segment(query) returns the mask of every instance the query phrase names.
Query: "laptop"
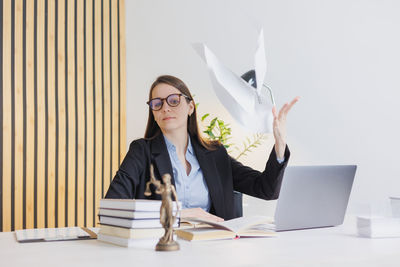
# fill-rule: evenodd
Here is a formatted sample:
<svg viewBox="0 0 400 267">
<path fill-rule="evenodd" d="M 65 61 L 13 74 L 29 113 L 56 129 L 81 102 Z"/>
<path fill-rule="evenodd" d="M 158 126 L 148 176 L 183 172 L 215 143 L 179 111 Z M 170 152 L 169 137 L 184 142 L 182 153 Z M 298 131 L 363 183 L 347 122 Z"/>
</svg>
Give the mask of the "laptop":
<svg viewBox="0 0 400 267">
<path fill-rule="evenodd" d="M 357 166 L 353 165 L 337 165 L 335 166 L 289 166 L 286 168 L 278 201 L 275 213 L 275 231 L 281 231 L 294 230 L 324 227 L 336 226 L 343 223 Z"/>
</svg>

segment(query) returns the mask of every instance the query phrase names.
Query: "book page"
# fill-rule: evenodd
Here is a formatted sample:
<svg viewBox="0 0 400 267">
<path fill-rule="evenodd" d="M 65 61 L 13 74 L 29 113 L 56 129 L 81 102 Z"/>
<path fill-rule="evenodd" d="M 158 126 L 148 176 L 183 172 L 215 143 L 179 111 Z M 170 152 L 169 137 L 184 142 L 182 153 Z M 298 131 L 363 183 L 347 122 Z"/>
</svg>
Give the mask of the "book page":
<svg viewBox="0 0 400 267">
<path fill-rule="evenodd" d="M 238 235 L 241 237 L 272 237 L 277 236 L 276 232 L 275 231 L 275 225 L 267 223 L 268 224 L 260 224 L 253 226 L 252 226 L 249 228 L 243 229 L 238 232 Z"/>
<path fill-rule="evenodd" d="M 223 222 L 219 222 L 211 221 L 206 219 L 194 217 L 184 217 L 186 218 L 182 219 L 184 224 L 187 223 L 189 223 L 188 227 L 192 228 L 193 226 L 197 229 L 198 225 L 205 224 L 212 226 L 218 229 L 221 229 L 230 231 L 232 230 L 228 228 L 221 223 Z"/>
<path fill-rule="evenodd" d="M 236 233 L 238 233 L 242 230 L 249 228 L 253 226 L 264 224 L 271 223 L 271 219 L 267 217 L 263 216 L 253 216 L 249 217 L 241 217 L 234 219 L 222 222 L 226 228 L 227 228 Z"/>
<path fill-rule="evenodd" d="M 253 216 L 249 217 L 241 217 L 226 221 L 222 222 L 209 221 L 204 219 L 198 218 L 185 218 L 185 220 L 190 221 L 204 223 L 215 227 L 215 228 L 228 230 L 237 233 L 244 229 L 249 228 L 256 225 L 263 224 L 267 224 L 272 222 L 273 221 L 269 218 L 264 216 Z"/>
</svg>

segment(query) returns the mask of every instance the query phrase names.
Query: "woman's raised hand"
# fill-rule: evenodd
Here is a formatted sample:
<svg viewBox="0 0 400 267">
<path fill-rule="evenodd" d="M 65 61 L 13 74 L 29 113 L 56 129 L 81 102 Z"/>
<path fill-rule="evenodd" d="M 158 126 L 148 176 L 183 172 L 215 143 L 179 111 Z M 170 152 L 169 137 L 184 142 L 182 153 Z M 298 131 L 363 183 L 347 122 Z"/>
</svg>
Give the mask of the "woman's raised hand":
<svg viewBox="0 0 400 267">
<path fill-rule="evenodd" d="M 275 148 L 276 154 L 279 159 L 283 159 L 286 146 L 286 118 L 288 113 L 294 104 L 298 101 L 300 97 L 296 96 L 290 103 L 285 103 L 281 109 L 280 110 L 278 115 L 277 113 L 275 105 L 272 110 L 273 116 L 274 116 L 273 127 L 273 132 L 275 140 Z"/>
</svg>

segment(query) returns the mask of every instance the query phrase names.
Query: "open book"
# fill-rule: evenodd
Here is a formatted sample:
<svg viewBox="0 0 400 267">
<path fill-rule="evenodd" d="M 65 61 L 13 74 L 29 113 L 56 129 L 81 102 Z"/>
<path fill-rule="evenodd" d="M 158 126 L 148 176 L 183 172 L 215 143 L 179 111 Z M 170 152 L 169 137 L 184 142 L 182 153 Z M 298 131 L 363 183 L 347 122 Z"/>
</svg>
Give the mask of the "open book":
<svg viewBox="0 0 400 267">
<path fill-rule="evenodd" d="M 276 236 L 272 222 L 270 218 L 262 216 L 255 216 L 253 217 L 242 217 L 222 222 L 215 222 L 197 218 L 186 218 L 183 220 L 191 222 L 198 223 L 201 224 L 194 224 L 192 228 L 178 229 L 175 231 L 178 237 L 191 241 L 198 240 L 204 240 L 225 239 L 243 237 L 269 237 Z"/>
</svg>

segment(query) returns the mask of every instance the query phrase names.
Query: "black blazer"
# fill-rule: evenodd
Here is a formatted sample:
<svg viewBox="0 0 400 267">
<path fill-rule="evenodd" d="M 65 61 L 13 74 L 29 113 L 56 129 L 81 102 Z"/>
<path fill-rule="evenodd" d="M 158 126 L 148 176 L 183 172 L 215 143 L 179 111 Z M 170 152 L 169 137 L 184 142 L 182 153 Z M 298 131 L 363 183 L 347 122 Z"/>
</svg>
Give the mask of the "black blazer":
<svg viewBox="0 0 400 267">
<path fill-rule="evenodd" d="M 211 200 L 211 208 L 210 212 L 225 219 L 229 219 L 234 218 L 234 203 L 233 191 L 235 190 L 249 195 L 267 200 L 277 199 L 278 198 L 285 168 L 288 162 L 290 154 L 287 146 L 285 150 L 285 161 L 281 164 L 277 161 L 274 148 L 272 151 L 266 164 L 265 170 L 260 172 L 244 165 L 229 156 L 225 148 L 221 146 L 216 150 L 210 151 L 201 146 L 195 138 L 191 138 L 192 145 L 203 173 L 209 192 Z M 147 199 L 160 199 L 160 195 L 154 193 L 154 187 L 151 187 L 153 194 L 149 197 L 144 196 L 146 184 L 150 177 L 150 163 L 154 163 L 154 168 L 156 179 L 160 179 L 163 174 L 168 173 L 173 176 L 171 161 L 168 152 L 163 135 L 161 134 L 151 140 L 139 139 L 132 142 L 129 149 L 106 194 L 106 198 Z M 176 184 L 172 176 L 172 184 Z"/>
</svg>

